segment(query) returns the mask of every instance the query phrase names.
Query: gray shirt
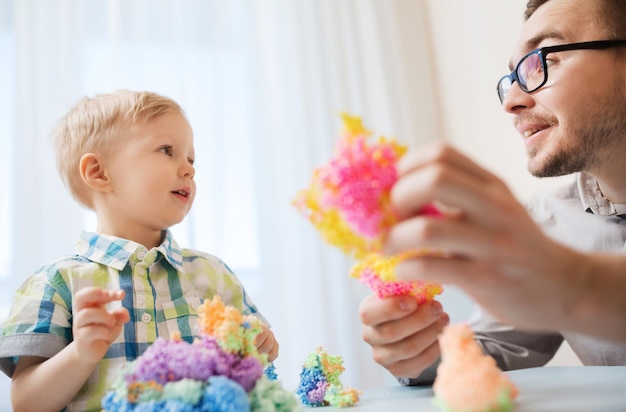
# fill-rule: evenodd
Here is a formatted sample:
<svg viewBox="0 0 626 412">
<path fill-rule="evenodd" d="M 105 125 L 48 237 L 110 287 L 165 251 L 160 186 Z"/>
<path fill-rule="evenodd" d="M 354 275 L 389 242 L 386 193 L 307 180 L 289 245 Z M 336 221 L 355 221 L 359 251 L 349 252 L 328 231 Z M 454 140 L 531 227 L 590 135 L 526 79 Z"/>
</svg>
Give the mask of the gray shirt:
<svg viewBox="0 0 626 412">
<path fill-rule="evenodd" d="M 596 181 L 587 173 L 577 173 L 573 181 L 565 186 L 542 191 L 533 198 L 529 205 L 529 211 L 538 224 L 548 236 L 574 249 L 586 252 L 619 253 L 626 254 L 626 205 L 612 203 L 603 196 Z M 554 355 L 565 339 L 584 365 L 626 365 L 626 345 L 603 341 L 596 338 L 570 333 L 544 333 L 526 332 L 511 326 L 500 323 L 487 313 L 479 310 L 470 322 L 477 341 L 483 348 L 484 352 L 494 357 L 499 367 L 504 370 L 511 370 L 545 365 Z M 437 362 L 416 379 L 399 379 L 402 384 L 411 385 L 432 383 L 436 374 Z M 626 325 L 626 313 L 623 319 Z"/>
</svg>

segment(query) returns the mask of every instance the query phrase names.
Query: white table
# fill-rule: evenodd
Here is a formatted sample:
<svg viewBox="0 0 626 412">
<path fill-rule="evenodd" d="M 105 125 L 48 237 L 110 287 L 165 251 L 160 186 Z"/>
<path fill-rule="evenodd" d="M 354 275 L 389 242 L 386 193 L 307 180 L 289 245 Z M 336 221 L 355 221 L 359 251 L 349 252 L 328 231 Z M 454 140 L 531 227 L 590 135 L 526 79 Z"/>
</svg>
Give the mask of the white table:
<svg viewBox="0 0 626 412">
<path fill-rule="evenodd" d="M 593 367 L 575 366 L 573 367 L 553 367 L 533 368 L 507 372 L 520 391 L 513 412 L 615 412 L 626 411 L 626 366 L 604 367 Z M 357 404 L 350 408 L 321 408 L 320 412 L 342 411 L 375 412 L 441 412 L 433 403 L 433 393 L 431 387 L 404 387 L 398 386 L 380 389 L 365 390 Z"/>
</svg>

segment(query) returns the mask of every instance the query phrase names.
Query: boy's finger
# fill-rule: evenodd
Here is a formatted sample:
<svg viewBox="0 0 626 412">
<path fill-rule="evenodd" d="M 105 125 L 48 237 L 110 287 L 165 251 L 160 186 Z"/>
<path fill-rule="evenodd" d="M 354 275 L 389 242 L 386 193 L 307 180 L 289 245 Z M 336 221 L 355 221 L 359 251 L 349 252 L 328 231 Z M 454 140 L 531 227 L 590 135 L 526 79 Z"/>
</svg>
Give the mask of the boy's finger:
<svg viewBox="0 0 626 412">
<path fill-rule="evenodd" d="M 75 310 L 80 310 L 87 307 L 100 306 L 110 302 L 123 299 L 124 295 L 124 291 L 119 289 L 117 290 L 110 290 L 94 287 L 85 287 L 77 292 L 75 296 Z"/>
<path fill-rule="evenodd" d="M 126 323 L 130 320 L 130 316 L 128 310 L 125 308 L 119 308 L 114 310 L 110 313 L 115 317 L 116 324 L 118 325 L 122 325 Z"/>
<path fill-rule="evenodd" d="M 74 327 L 79 328 L 85 327 L 91 325 L 103 325 L 108 327 L 114 325 L 116 321 L 115 317 L 111 314 L 102 308 L 92 307 L 87 307 L 76 313 L 74 317 L 73 324 Z"/>
</svg>

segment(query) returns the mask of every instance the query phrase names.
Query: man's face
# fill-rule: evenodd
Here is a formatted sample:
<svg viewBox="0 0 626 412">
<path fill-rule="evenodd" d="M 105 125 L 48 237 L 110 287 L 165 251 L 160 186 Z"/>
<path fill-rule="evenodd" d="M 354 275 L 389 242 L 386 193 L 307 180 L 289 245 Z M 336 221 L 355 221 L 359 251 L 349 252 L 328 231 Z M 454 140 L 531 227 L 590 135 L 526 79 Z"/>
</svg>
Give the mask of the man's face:
<svg viewBox="0 0 626 412">
<path fill-rule="evenodd" d="M 504 109 L 513 115 L 514 125 L 524 140 L 528 157 L 528 169 L 534 175 L 540 177 L 556 176 L 581 171 L 588 171 L 599 177 L 615 169 L 610 160 L 623 163 L 626 149 L 626 58 L 619 57 L 619 49 L 600 50 L 574 50 L 547 54 L 547 65 L 548 79 L 544 86 L 529 94 L 521 91 L 515 82 L 503 102 Z M 587 41 L 608 39 L 595 19 L 600 2 L 584 0 L 551 0 L 538 9 L 524 25 L 511 60 L 512 69 L 527 52 L 540 47 Z"/>
</svg>

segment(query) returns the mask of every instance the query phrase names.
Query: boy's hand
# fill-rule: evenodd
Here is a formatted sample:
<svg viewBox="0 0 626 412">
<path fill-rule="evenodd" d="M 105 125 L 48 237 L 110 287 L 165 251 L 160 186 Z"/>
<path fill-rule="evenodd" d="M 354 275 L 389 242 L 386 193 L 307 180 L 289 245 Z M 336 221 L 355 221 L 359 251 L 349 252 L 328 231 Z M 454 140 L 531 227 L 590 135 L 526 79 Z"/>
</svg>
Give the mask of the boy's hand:
<svg viewBox="0 0 626 412">
<path fill-rule="evenodd" d="M 263 330 L 256 338 L 256 345 L 260 353 L 268 353 L 268 361 L 271 362 L 277 358 L 279 349 L 279 345 L 273 333 L 266 325 L 262 325 Z"/>
<path fill-rule="evenodd" d="M 126 308 L 118 308 L 110 311 L 105 308 L 106 303 L 124 299 L 124 290 L 118 290 L 112 291 L 94 287 L 88 287 L 78 291 L 75 296 L 74 306 L 73 333 L 74 342 L 80 358 L 89 363 L 95 363 L 101 360 L 112 343 L 118 336 L 123 325 L 131 319 Z"/>
</svg>

